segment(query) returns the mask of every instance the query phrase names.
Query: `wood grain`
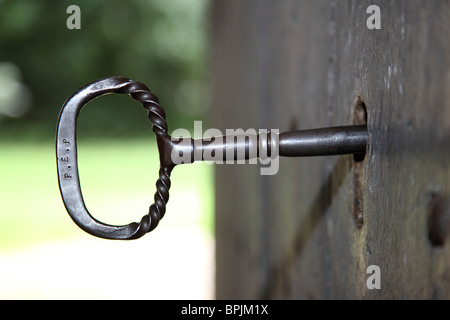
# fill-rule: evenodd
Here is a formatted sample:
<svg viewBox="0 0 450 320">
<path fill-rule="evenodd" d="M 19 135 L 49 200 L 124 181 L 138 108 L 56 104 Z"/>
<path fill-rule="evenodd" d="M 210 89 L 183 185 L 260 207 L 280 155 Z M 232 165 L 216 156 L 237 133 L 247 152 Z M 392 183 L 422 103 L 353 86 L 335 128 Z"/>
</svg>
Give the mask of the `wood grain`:
<svg viewBox="0 0 450 320">
<path fill-rule="evenodd" d="M 359 98 L 366 104 L 369 136 L 368 152 L 356 176 L 353 156 L 281 159 L 279 172 L 272 176 L 260 176 L 258 165 L 216 165 L 216 257 L 217 299 L 450 299 L 450 242 L 438 247 L 430 242 L 427 225 L 430 201 L 436 193 L 445 198 L 450 196 L 450 2 L 437 0 L 360 1 L 229 0 L 213 2 L 213 87 L 214 123 L 218 129 L 234 128 L 277 129 L 281 131 L 353 124 L 355 101 Z M 366 8 L 373 3 L 381 8 L 381 30 L 368 30 Z M 379 265 L 381 273 L 381 289 L 369 290 L 366 285 L 368 265 Z M 363 224 L 359 228 L 354 219 L 355 196 L 362 201 Z"/>
</svg>

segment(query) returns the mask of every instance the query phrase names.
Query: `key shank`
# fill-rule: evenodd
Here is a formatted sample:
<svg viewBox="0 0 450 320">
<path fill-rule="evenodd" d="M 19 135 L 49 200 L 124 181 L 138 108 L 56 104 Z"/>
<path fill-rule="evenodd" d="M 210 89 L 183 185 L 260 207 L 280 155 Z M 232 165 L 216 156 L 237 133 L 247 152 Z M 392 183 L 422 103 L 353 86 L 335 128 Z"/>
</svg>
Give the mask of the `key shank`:
<svg viewBox="0 0 450 320">
<path fill-rule="evenodd" d="M 189 163 L 196 161 L 212 161 L 218 163 L 231 163 L 235 161 L 259 158 L 264 159 L 278 156 L 299 157 L 351 154 L 365 154 L 368 136 L 366 126 L 345 126 L 299 131 L 293 131 L 280 133 L 276 132 L 261 132 L 257 134 L 247 134 L 220 136 L 213 137 L 209 139 L 174 138 L 160 145 L 160 154 L 164 155 L 161 160 L 167 165 L 175 165 Z"/>
</svg>

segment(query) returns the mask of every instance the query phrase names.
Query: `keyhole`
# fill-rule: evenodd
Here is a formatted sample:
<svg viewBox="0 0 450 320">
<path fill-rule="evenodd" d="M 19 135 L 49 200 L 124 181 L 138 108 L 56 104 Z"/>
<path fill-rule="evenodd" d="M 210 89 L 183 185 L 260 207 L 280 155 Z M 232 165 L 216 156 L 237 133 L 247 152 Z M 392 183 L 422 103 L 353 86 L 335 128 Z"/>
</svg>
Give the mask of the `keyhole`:
<svg viewBox="0 0 450 320">
<path fill-rule="evenodd" d="M 364 212 L 363 191 L 364 165 L 365 154 L 359 155 L 353 155 L 354 164 L 353 171 L 354 176 L 353 178 L 354 182 L 353 203 L 353 216 L 355 224 L 357 228 L 361 228 L 364 224 Z M 353 110 L 353 125 L 367 125 L 367 107 L 365 103 L 361 97 L 358 97 L 354 105 Z"/>
</svg>

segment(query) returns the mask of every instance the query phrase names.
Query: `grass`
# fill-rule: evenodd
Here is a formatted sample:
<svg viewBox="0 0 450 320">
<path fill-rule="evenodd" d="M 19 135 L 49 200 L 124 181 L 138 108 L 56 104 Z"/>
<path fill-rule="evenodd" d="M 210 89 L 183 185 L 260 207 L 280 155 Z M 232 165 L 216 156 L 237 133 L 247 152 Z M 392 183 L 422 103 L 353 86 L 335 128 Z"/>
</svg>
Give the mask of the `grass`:
<svg viewBox="0 0 450 320">
<path fill-rule="evenodd" d="M 72 222 L 65 210 L 58 189 L 54 143 L 8 142 L 0 142 L 0 249 L 3 250 L 76 236 L 83 232 Z M 146 214 L 153 199 L 159 166 L 157 150 L 150 140 L 81 140 L 78 144 L 78 150 L 80 178 L 83 194 L 87 208 L 96 219 L 110 224 L 125 224 L 139 220 Z M 200 226 L 207 232 L 213 232 L 214 185 L 213 180 L 213 167 L 205 164 L 193 164 L 176 167 L 172 174 L 170 196 L 166 214 L 158 228 L 170 227 L 171 225 L 186 226 Z"/>
</svg>

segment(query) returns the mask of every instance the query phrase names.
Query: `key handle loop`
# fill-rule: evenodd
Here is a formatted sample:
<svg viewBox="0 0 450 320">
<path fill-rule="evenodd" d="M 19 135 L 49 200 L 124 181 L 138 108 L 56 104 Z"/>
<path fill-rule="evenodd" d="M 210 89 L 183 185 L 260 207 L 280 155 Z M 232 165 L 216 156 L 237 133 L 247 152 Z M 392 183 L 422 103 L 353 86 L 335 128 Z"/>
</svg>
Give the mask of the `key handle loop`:
<svg viewBox="0 0 450 320">
<path fill-rule="evenodd" d="M 65 207 L 73 221 L 82 229 L 90 234 L 101 238 L 112 239 L 136 239 L 153 230 L 164 216 L 169 197 L 170 181 L 170 174 L 174 166 L 167 155 L 166 148 L 171 146 L 171 139 L 167 132 L 167 125 L 164 111 L 159 104 L 157 97 L 143 84 L 121 77 L 110 77 L 93 82 L 81 88 L 66 100 L 61 110 L 58 121 L 56 141 L 57 171 L 60 191 Z M 76 133 L 77 119 L 79 112 L 87 103 L 96 98 L 110 93 L 128 94 L 135 100 L 141 103 L 148 112 L 148 117 L 152 124 L 152 129 L 156 136 L 161 164 L 159 174 L 159 178 L 156 183 L 156 192 L 154 198 L 154 203 L 150 206 L 149 213 L 143 217 L 139 223 L 135 222 L 120 226 L 106 224 L 95 219 L 86 208 L 82 195 L 78 171 Z"/>
</svg>

